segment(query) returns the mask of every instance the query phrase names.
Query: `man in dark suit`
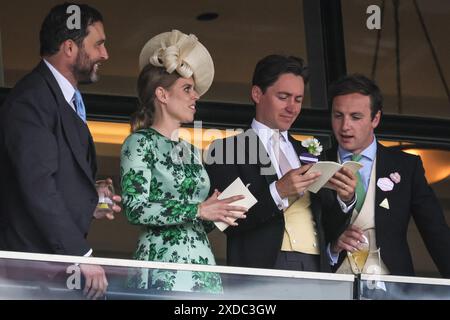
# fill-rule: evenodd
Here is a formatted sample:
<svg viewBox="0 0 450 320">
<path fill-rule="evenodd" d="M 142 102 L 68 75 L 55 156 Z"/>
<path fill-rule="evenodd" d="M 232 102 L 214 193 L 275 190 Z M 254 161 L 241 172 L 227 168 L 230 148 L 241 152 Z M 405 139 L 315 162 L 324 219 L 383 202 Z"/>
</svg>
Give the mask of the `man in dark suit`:
<svg viewBox="0 0 450 320">
<path fill-rule="evenodd" d="M 238 220 L 238 225 L 226 228 L 227 240 L 227 264 L 235 266 L 285 269 L 303 271 L 330 271 L 329 251 L 327 254 L 327 244 L 345 230 L 349 215 L 345 213 L 350 209 L 354 202 L 354 188 L 356 184 L 356 177 L 348 170 L 339 171 L 331 181 L 337 187 L 338 193 L 323 189 L 316 195 L 305 190 L 318 178 L 318 173 L 306 173 L 312 164 L 300 164 L 298 156 L 307 151 L 299 141 L 294 140 L 287 132 L 300 113 L 304 92 L 304 87 L 307 81 L 306 68 L 300 58 L 277 55 L 270 55 L 259 61 L 255 69 L 251 94 L 256 108 L 256 114 L 250 128 L 240 135 L 217 141 L 210 147 L 206 167 L 210 176 L 212 189 L 223 190 L 239 176 L 259 202 L 249 210 L 245 219 Z M 316 148 L 316 155 L 320 154 L 320 148 Z"/>
<path fill-rule="evenodd" d="M 40 52 L 42 59 L 36 68 L 15 85 L 0 110 L 0 168 L 1 172 L 0 189 L 0 243 L 3 250 L 85 256 L 92 255 L 91 246 L 87 243 L 86 238 L 92 218 L 101 218 L 101 212 L 96 210 L 98 199 L 95 183 L 96 159 L 94 144 L 86 122 L 86 115 L 83 102 L 78 89 L 78 84 L 96 82 L 99 65 L 109 57 L 104 44 L 105 38 L 101 14 L 97 10 L 86 5 L 75 5 L 80 9 L 78 18 L 81 25 L 70 28 L 69 18 L 74 18 L 66 9 L 72 5 L 67 3 L 53 8 L 43 22 L 40 33 Z M 97 298 L 106 291 L 107 282 L 104 271 L 100 266 L 81 264 L 80 269 L 86 280 L 85 290 L 89 297 Z M 116 205 L 113 210 L 117 212 L 121 209 Z"/>
<path fill-rule="evenodd" d="M 332 251 L 341 253 L 341 258 L 337 270 L 345 273 L 351 270 L 345 266 L 350 258 L 348 254 L 358 250 L 360 242 L 369 242 L 371 250 L 379 249 L 379 257 L 375 260 L 368 259 L 364 268 L 369 274 L 371 265 L 374 273 L 414 276 L 413 264 L 407 241 L 407 230 L 411 216 L 413 217 L 429 251 L 442 276 L 450 278 L 450 231 L 438 201 L 425 177 L 423 165 L 420 157 L 385 147 L 378 143 L 373 131 L 379 124 L 382 112 L 382 96 L 378 87 L 374 82 L 362 75 L 349 75 L 335 82 L 330 89 L 330 97 L 332 101 L 332 125 L 335 137 L 339 145 L 329 152 L 328 158 L 339 158 L 343 162 L 356 155 L 364 166 L 358 173 L 360 181 L 356 187 L 358 202 L 353 213 L 352 223 L 334 244 Z M 358 191 L 362 185 L 362 194 Z"/>
</svg>

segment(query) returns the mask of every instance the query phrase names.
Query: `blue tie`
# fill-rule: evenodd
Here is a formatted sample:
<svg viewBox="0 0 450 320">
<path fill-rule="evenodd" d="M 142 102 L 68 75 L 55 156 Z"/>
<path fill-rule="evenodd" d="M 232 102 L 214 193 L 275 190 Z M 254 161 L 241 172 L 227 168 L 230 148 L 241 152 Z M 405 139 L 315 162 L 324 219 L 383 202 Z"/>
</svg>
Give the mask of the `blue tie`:
<svg viewBox="0 0 450 320">
<path fill-rule="evenodd" d="M 86 115 L 85 106 L 81 95 L 79 91 L 80 90 L 76 90 L 74 94 L 74 104 L 78 115 L 86 124 Z"/>
</svg>

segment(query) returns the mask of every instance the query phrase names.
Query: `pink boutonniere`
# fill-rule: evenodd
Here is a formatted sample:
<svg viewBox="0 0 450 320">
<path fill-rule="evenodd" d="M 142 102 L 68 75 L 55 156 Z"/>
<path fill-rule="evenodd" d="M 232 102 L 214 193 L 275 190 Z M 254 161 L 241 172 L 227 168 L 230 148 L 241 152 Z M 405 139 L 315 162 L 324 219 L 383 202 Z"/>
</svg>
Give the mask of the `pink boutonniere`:
<svg viewBox="0 0 450 320">
<path fill-rule="evenodd" d="M 393 172 L 395 173 L 391 173 L 389 176 L 392 181 L 397 184 L 400 183 L 401 179 L 401 177 L 399 173 L 397 172 Z"/>
</svg>

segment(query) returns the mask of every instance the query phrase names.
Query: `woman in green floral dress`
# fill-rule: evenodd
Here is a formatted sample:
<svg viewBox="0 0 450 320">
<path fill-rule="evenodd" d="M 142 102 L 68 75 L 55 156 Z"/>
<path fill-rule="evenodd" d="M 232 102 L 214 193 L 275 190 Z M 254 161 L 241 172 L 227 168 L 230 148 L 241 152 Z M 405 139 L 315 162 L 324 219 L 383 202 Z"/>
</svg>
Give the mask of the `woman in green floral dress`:
<svg viewBox="0 0 450 320">
<path fill-rule="evenodd" d="M 202 156 L 201 151 L 185 141 L 178 139 L 178 130 L 183 123 L 193 122 L 195 110 L 195 104 L 201 94 L 206 92 L 211 84 L 214 72 L 212 60 L 208 52 L 193 35 L 188 36 L 176 30 L 155 36 L 143 48 L 140 58 L 141 71 L 138 81 L 139 109 L 133 116 L 131 121 L 133 133 L 127 138 L 122 148 L 121 159 L 121 180 L 124 212 L 131 223 L 141 226 L 141 232 L 134 258 L 141 260 L 180 263 L 215 265 L 215 261 L 207 236 L 214 226 L 213 221 L 222 221 L 235 226 L 227 218 L 245 218 L 245 208 L 230 205 L 230 203 L 243 198 L 239 196 L 221 200 L 216 199 L 220 193 L 216 190 L 206 201 L 210 187 L 209 178 L 201 162 Z M 131 278 L 132 285 L 142 288 L 150 288 L 166 290 L 218 292 L 222 291 L 221 281 L 218 274 L 209 272 L 154 270 L 150 272 L 142 269 Z M 186 57 L 181 60 L 173 57 Z M 170 61 L 174 64 L 168 67 Z"/>
</svg>

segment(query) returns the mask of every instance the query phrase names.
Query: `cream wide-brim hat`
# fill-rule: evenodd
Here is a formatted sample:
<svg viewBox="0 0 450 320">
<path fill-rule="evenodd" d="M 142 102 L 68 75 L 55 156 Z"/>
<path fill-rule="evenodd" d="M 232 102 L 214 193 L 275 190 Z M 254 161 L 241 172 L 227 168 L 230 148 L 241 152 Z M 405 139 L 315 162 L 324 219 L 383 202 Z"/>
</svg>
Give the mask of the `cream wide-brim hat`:
<svg viewBox="0 0 450 320">
<path fill-rule="evenodd" d="M 187 35 L 177 30 L 173 30 L 170 32 L 164 32 L 152 38 L 146 43 L 141 51 L 139 59 L 140 71 L 149 63 L 158 67 L 164 67 L 168 73 L 176 72 L 185 78 L 193 77 L 195 89 L 200 96 L 207 92 L 213 82 L 214 74 L 214 65 L 211 56 L 206 48 L 200 43 L 195 35 Z"/>
</svg>

